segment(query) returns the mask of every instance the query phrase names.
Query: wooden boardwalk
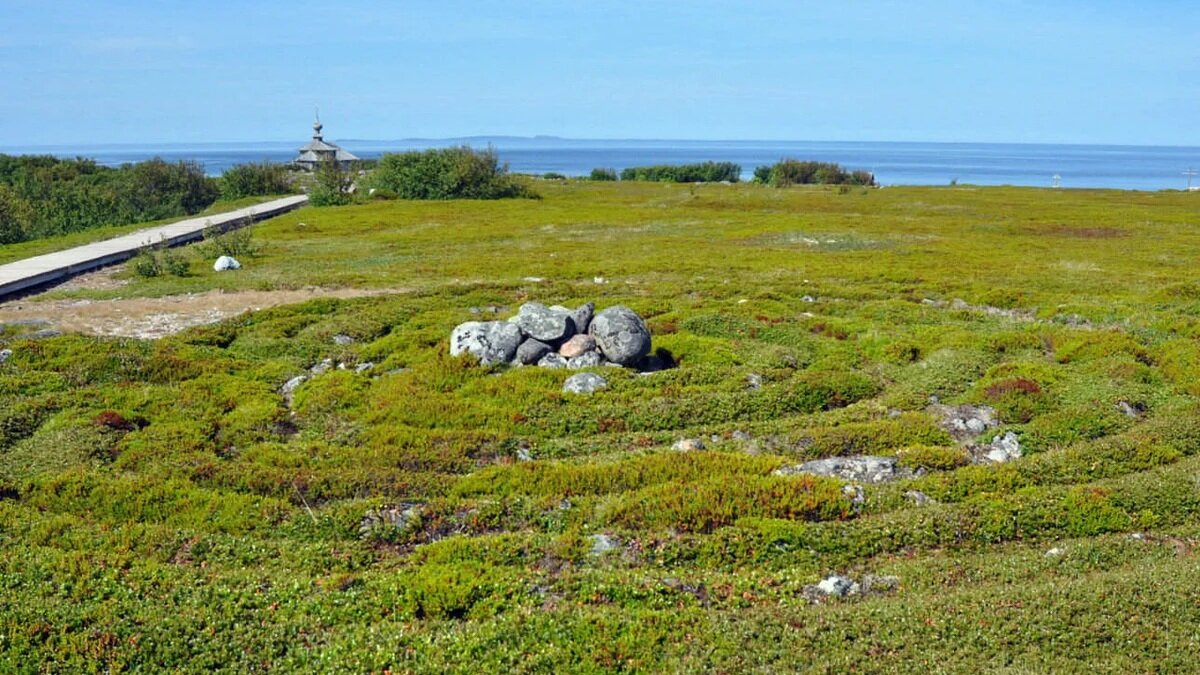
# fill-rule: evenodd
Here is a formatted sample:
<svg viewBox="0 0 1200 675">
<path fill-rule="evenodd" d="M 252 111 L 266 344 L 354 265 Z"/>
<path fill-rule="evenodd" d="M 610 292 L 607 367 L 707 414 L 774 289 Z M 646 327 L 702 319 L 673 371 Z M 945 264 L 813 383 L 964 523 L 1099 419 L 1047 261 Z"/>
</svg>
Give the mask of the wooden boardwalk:
<svg viewBox="0 0 1200 675">
<path fill-rule="evenodd" d="M 0 266 L 0 298 L 63 280 L 77 274 L 126 260 L 142 249 L 162 243 L 174 245 L 196 240 L 202 238 L 204 230 L 210 226 L 226 227 L 242 221 L 255 222 L 282 214 L 305 205 L 309 197 L 297 194 L 229 212 L 198 217 L 148 228 L 110 239 L 18 261 Z"/>
</svg>

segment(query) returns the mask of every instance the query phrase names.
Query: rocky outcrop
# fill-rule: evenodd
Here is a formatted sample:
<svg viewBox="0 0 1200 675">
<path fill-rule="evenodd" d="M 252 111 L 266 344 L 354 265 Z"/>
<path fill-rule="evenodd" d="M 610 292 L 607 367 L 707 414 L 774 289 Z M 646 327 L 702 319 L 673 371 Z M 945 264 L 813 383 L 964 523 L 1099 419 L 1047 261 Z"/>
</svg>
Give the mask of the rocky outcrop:
<svg viewBox="0 0 1200 675">
<path fill-rule="evenodd" d="M 549 306 L 535 302 L 527 302 L 520 307 L 517 314 L 505 321 L 471 321 L 458 325 L 451 334 L 450 355 L 471 354 L 484 365 L 508 364 L 554 368 L 582 369 L 603 366 L 635 367 L 647 372 L 673 367 L 674 363 L 668 357 L 650 356 L 651 339 L 649 331 L 641 317 L 627 307 L 615 306 L 594 314 L 594 304 L 589 302 L 573 310 L 560 306 Z"/>
<path fill-rule="evenodd" d="M 869 483 L 880 483 L 911 475 L 911 473 L 898 467 L 897 459 L 892 457 L 857 455 L 859 456 L 836 457 L 814 460 L 798 465 L 783 467 L 774 471 L 774 475 L 788 475 L 805 474 L 832 477 L 850 481 Z"/>
</svg>

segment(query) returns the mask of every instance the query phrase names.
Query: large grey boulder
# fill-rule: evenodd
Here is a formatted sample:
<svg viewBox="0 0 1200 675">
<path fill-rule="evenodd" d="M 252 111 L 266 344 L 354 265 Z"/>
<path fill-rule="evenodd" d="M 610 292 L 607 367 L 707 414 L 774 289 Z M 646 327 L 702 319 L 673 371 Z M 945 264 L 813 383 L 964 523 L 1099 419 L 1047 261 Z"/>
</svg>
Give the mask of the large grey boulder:
<svg viewBox="0 0 1200 675">
<path fill-rule="evenodd" d="M 573 375 L 567 379 L 563 386 L 563 391 L 567 393 L 590 394 L 607 386 L 607 381 L 602 377 L 594 373 L 586 372 Z"/>
<path fill-rule="evenodd" d="M 570 312 L 564 308 L 552 308 L 536 302 L 531 302 L 521 305 L 516 319 L 516 323 L 524 333 L 531 337 L 546 343 L 556 343 L 570 337 L 575 331 L 574 323 Z"/>
<path fill-rule="evenodd" d="M 636 366 L 650 350 L 651 344 L 650 332 L 643 321 L 636 313 L 624 306 L 614 306 L 605 309 L 596 314 L 589 327 L 589 334 L 593 336 L 604 356 L 611 361 L 629 367 Z"/>
<path fill-rule="evenodd" d="M 515 358 L 516 362 L 525 365 L 531 365 L 536 364 L 545 356 L 553 351 L 552 347 L 545 343 L 535 339 L 529 338 L 522 342 L 517 350 Z"/>
<path fill-rule="evenodd" d="M 484 365 L 490 365 L 512 361 L 523 338 L 520 327 L 512 323 L 500 321 L 466 322 L 456 327 L 451 336 L 450 352 L 453 357 L 466 353 L 473 355 Z"/>
<path fill-rule="evenodd" d="M 835 457 L 816 460 L 793 466 L 778 468 L 774 473 L 782 476 L 804 474 L 833 477 L 845 480 L 869 483 L 881 483 L 900 477 L 896 459 L 889 457 L 858 455 L 859 456 Z"/>
</svg>

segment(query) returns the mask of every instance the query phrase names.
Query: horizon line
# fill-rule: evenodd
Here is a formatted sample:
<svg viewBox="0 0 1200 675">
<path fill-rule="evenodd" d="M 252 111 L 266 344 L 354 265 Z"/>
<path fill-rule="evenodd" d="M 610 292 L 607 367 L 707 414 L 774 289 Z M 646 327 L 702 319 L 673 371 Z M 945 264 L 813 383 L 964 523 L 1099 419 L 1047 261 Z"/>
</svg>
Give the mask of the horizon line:
<svg viewBox="0 0 1200 675">
<path fill-rule="evenodd" d="M 1165 148 L 1200 149 L 1200 145 L 1152 143 L 1014 141 L 944 141 L 922 140 L 861 140 L 714 138 L 592 137 L 574 137 L 549 135 L 476 134 L 444 137 L 363 138 L 353 137 L 333 139 L 339 143 L 370 143 L 375 144 L 398 143 L 497 140 L 623 143 L 624 142 L 697 143 L 804 143 L 839 144 L 942 145 L 1058 146 L 1122 147 L 1129 148 Z M 180 141 L 92 142 L 86 143 L 61 142 L 18 145 L 0 144 L 0 153 L 10 150 L 29 150 L 82 148 L 157 147 L 183 147 L 269 144 L 290 144 L 300 142 L 295 139 L 258 140 Z"/>
</svg>

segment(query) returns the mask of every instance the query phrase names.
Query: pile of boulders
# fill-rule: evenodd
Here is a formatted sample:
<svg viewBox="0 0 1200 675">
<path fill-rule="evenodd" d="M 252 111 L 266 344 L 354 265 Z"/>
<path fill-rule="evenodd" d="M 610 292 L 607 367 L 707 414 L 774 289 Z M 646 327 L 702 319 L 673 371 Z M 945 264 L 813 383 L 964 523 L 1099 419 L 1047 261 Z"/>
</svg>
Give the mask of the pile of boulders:
<svg viewBox="0 0 1200 675">
<path fill-rule="evenodd" d="M 637 368 L 642 366 L 650 352 L 651 337 L 644 321 L 634 311 L 622 306 L 612 306 L 595 313 L 595 304 L 590 302 L 575 309 L 530 302 L 520 307 L 517 315 L 505 321 L 471 321 L 458 325 L 450 336 L 450 355 L 471 354 L 484 365 L 507 364 L 576 369 L 607 365 Z"/>
</svg>

